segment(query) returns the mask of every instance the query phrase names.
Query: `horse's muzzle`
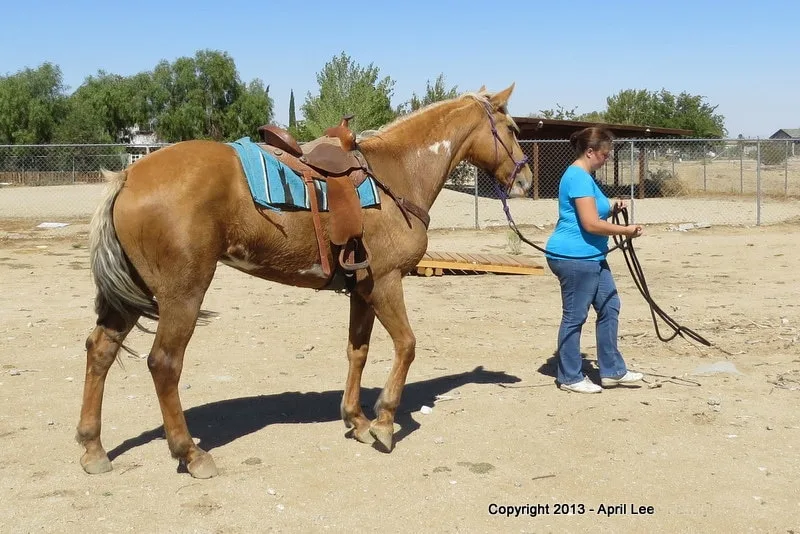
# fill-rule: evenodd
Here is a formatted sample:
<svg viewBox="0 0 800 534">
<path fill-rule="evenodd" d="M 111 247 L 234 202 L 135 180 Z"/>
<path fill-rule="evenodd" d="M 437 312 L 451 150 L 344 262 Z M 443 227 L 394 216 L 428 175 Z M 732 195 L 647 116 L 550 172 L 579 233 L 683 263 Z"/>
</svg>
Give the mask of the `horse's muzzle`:
<svg viewBox="0 0 800 534">
<path fill-rule="evenodd" d="M 508 191 L 508 197 L 521 197 L 526 196 L 532 185 L 532 173 L 528 165 L 526 163 L 520 170 L 513 179 L 512 183 Z"/>
</svg>

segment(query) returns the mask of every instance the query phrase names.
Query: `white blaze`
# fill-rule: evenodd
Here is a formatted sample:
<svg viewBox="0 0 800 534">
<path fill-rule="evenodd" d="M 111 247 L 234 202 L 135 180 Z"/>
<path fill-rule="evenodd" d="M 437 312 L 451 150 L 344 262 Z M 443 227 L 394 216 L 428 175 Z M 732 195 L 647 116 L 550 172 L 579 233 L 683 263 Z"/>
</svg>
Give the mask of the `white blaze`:
<svg viewBox="0 0 800 534">
<path fill-rule="evenodd" d="M 433 153 L 438 155 L 441 149 L 444 155 L 449 155 L 451 142 L 448 140 L 444 140 L 446 141 L 441 141 L 434 143 L 428 147 L 428 150 Z"/>
</svg>

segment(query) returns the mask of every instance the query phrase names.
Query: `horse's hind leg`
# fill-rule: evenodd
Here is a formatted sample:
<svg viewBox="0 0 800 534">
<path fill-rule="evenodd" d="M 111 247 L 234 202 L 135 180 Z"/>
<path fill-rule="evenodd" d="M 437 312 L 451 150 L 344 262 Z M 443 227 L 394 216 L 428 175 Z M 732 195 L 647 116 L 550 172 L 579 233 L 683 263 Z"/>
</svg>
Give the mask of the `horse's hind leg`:
<svg viewBox="0 0 800 534">
<path fill-rule="evenodd" d="M 352 292 L 350 298 L 350 309 L 349 336 L 347 354 L 349 365 L 345 389 L 341 405 L 341 415 L 346 426 L 353 429 L 352 434 L 358 441 L 369 444 L 373 443 L 374 439 L 370 432 L 370 422 L 364 414 L 360 404 L 360 393 L 362 372 L 366 362 L 375 316 L 374 309 L 358 293 Z"/>
<path fill-rule="evenodd" d="M 155 340 L 147 361 L 158 397 L 163 419 L 166 436 L 171 454 L 185 465 L 191 475 L 196 478 L 209 478 L 217 475 L 217 469 L 211 455 L 199 448 L 194 442 L 188 430 L 178 392 L 178 385 L 182 369 L 185 350 L 194 330 L 199 315 L 203 294 L 196 294 L 173 298 L 159 298 L 159 307 L 160 317 Z"/>
<path fill-rule="evenodd" d="M 139 317 L 124 317 L 119 313 L 112 311 L 98 319 L 97 325 L 86 341 L 87 357 L 82 406 L 80 420 L 77 429 L 76 439 L 86 449 L 80 461 L 83 468 L 89 475 L 111 471 L 112 466 L 101 443 L 101 415 L 104 387 L 107 374 L 116 357 L 124 339 Z"/>
</svg>

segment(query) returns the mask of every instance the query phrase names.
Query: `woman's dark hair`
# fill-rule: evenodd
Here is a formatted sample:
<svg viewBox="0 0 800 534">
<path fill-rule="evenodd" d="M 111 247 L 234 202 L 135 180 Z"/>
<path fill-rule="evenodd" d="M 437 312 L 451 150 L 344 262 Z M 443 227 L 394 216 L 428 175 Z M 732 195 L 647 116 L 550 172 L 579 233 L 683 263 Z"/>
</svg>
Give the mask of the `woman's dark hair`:
<svg viewBox="0 0 800 534">
<path fill-rule="evenodd" d="M 583 154 L 590 148 L 597 151 L 605 147 L 612 147 L 614 138 L 613 135 L 608 129 L 600 127 L 590 127 L 574 132 L 570 137 L 570 143 L 578 154 Z"/>
</svg>

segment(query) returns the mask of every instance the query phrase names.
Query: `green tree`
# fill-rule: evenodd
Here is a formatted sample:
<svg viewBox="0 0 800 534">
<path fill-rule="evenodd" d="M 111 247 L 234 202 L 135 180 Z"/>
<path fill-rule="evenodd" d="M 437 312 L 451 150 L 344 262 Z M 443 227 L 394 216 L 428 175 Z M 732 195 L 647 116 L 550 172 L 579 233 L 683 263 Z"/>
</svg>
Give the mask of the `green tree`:
<svg viewBox="0 0 800 534">
<path fill-rule="evenodd" d="M 651 92 L 647 90 L 637 90 L 627 89 L 607 98 L 607 108 L 605 115 L 609 123 L 616 124 L 642 125 L 655 126 L 655 101 Z"/>
<path fill-rule="evenodd" d="M 544 110 L 540 110 L 538 117 L 557 120 L 578 120 L 576 111 L 578 107 L 574 107 L 569 110 L 557 102 L 556 107 Z"/>
<path fill-rule="evenodd" d="M 289 128 L 295 128 L 297 123 L 296 117 L 295 100 L 293 90 L 290 91 L 289 112 L 288 118 L 289 122 Z"/>
<path fill-rule="evenodd" d="M 718 106 L 712 106 L 704 101 L 705 97 L 682 92 L 675 98 L 675 109 L 673 127 L 692 130 L 697 138 L 721 138 L 727 135 L 727 131 L 724 126 L 724 116 L 715 112 Z"/>
<path fill-rule="evenodd" d="M 184 57 L 176 60 L 171 64 L 164 59 L 155 66 L 153 73 L 154 86 L 153 97 L 156 116 L 155 129 L 159 138 L 169 142 L 204 137 L 204 99 L 197 81 L 193 59 Z"/>
<path fill-rule="evenodd" d="M 142 72 L 125 79 L 132 99 L 130 106 L 131 117 L 139 130 L 152 131 L 157 113 L 157 103 L 156 95 L 158 90 L 155 84 L 152 72 Z"/>
<path fill-rule="evenodd" d="M 137 106 L 142 95 L 137 95 L 137 88 L 133 79 L 100 70 L 95 76 L 88 76 L 83 83 L 69 98 L 68 116 L 59 127 L 59 137 L 66 142 L 127 142 L 140 114 Z M 98 132 L 98 123 L 101 127 Z"/>
<path fill-rule="evenodd" d="M 121 143 L 130 142 L 132 134 L 137 130 L 151 131 L 155 115 L 153 94 L 155 89 L 152 73 L 144 72 L 128 77 L 113 74 L 100 70 L 96 75 L 87 77 L 81 85 L 67 100 L 66 116 L 57 126 L 56 137 L 59 142 L 70 143 Z"/>
<path fill-rule="evenodd" d="M 258 126 L 272 121 L 273 103 L 263 82 L 256 78 L 248 84 L 241 81 L 233 59 L 228 53 L 214 50 L 200 50 L 192 57 L 180 57 L 173 62 L 161 61 L 153 71 L 149 82 L 143 77 L 137 83 L 148 87 L 148 96 L 140 101 L 137 109 L 142 115 L 151 114 L 158 137 L 169 142 L 191 139 L 233 140 L 243 136 L 256 136 Z"/>
<path fill-rule="evenodd" d="M 0 143 L 9 144 L 39 144 L 52 142 L 55 138 L 57 125 L 63 118 L 67 111 L 65 89 L 60 68 L 52 63 L 45 63 L 35 69 L 27 68 L 12 75 L 0 77 Z"/>
<path fill-rule="evenodd" d="M 432 85 L 429 79 L 426 82 L 426 90 L 424 95 L 420 98 L 416 93 L 412 93 L 412 96 L 408 103 L 409 111 L 413 112 L 432 103 L 448 99 L 454 98 L 458 96 L 458 90 L 456 85 L 447 90 L 445 84 L 445 78 L 443 73 L 440 73 Z"/>
<path fill-rule="evenodd" d="M 104 115 L 87 99 L 70 97 L 67 102 L 65 118 L 56 126 L 55 141 L 62 143 L 79 143 L 83 144 L 116 142 L 118 140 L 107 133 Z"/>
<path fill-rule="evenodd" d="M 569 109 L 557 103 L 556 108 L 552 108 L 544 110 L 540 110 L 538 114 L 530 114 L 529 117 L 539 117 L 549 119 L 559 120 L 582 121 L 587 122 L 602 123 L 606 122 L 605 112 L 599 111 L 594 111 L 582 114 L 577 114 L 577 106 Z"/>
<path fill-rule="evenodd" d="M 225 125 L 232 122 L 225 117 L 230 107 L 246 88 L 240 81 L 233 59 L 225 52 L 209 50 L 197 51 L 194 57 L 180 57 L 170 64 L 166 61 L 160 62 L 153 71 L 153 107 L 156 112 L 156 131 L 160 138 L 171 142 L 189 139 L 206 138 L 221 140 L 227 138 L 231 132 L 225 132 Z"/>
<path fill-rule="evenodd" d="M 602 123 L 606 123 L 607 121 L 605 114 L 605 112 L 599 111 L 594 111 L 579 115 L 576 120 L 587 122 Z"/>
<path fill-rule="evenodd" d="M 685 129 L 691 130 L 696 138 L 721 138 L 727 133 L 724 127 L 724 116 L 715 113 L 716 107 L 705 102 L 705 97 L 684 92 L 675 95 L 664 89 L 658 92 L 627 89 L 607 98 L 606 120 L 610 123 Z"/>
<path fill-rule="evenodd" d="M 256 79 L 248 84 L 243 84 L 242 89 L 238 96 L 229 107 L 226 113 L 225 130 L 227 140 L 234 140 L 245 136 L 258 139 L 257 127 L 272 122 L 273 116 L 273 102 L 269 95 L 269 85 L 265 88 L 262 80 Z"/>
<path fill-rule="evenodd" d="M 349 56 L 342 52 L 339 56 L 335 56 L 317 75 L 319 94 L 314 96 L 309 92 L 302 107 L 304 121 L 298 124 L 298 137 L 302 140 L 309 140 L 322 135 L 326 129 L 339 123 L 342 117 L 349 114 L 356 115 L 350 126 L 355 131 L 378 128 L 394 119 L 396 115 L 390 102 L 395 82 L 388 77 L 379 79 L 379 69 L 372 64 L 364 68 L 355 63 Z"/>
<path fill-rule="evenodd" d="M 220 140 L 229 136 L 233 132 L 225 132 L 223 124 L 228 122 L 225 117 L 233 103 L 238 99 L 246 87 L 240 80 L 233 58 L 224 52 L 202 50 L 197 52 L 194 59 L 196 67 L 197 76 L 204 101 L 205 123 L 205 134 L 214 139 Z M 263 86 L 259 89 L 263 91 Z"/>
</svg>

